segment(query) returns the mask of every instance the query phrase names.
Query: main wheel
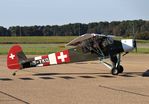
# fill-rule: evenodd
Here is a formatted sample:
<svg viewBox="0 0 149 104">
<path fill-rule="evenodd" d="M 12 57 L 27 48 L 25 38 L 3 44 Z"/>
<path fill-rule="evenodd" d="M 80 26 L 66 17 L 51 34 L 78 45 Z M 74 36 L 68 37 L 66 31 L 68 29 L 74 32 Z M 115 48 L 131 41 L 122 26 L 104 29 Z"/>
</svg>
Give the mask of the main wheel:
<svg viewBox="0 0 149 104">
<path fill-rule="evenodd" d="M 122 65 L 119 65 L 118 67 L 118 71 L 119 73 L 123 73 L 123 69 L 124 70 Z"/>
<path fill-rule="evenodd" d="M 118 75 L 119 74 L 119 70 L 117 68 L 113 68 L 111 71 L 112 75 Z"/>
</svg>

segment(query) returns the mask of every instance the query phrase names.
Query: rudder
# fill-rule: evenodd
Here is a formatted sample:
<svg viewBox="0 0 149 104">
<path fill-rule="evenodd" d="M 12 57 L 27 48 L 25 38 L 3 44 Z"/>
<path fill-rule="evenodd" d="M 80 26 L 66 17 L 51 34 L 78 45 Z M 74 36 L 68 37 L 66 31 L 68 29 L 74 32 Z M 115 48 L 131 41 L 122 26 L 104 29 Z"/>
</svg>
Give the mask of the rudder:
<svg viewBox="0 0 149 104">
<path fill-rule="evenodd" d="M 27 58 L 23 52 L 21 47 L 19 45 L 15 45 L 11 47 L 8 53 L 7 60 L 7 66 L 10 70 L 21 69 L 22 69 L 22 67 L 21 62 L 27 59 Z"/>
</svg>

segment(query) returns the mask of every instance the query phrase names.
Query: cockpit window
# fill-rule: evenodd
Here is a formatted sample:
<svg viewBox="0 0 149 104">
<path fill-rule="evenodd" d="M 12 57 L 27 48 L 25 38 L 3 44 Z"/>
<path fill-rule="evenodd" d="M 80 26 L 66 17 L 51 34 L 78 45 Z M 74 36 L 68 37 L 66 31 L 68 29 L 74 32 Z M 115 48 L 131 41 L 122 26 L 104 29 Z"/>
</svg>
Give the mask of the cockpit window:
<svg viewBox="0 0 149 104">
<path fill-rule="evenodd" d="M 105 47 L 111 44 L 113 44 L 113 39 L 109 37 L 107 38 L 105 38 L 102 43 L 103 47 Z"/>
<path fill-rule="evenodd" d="M 97 53 L 100 49 L 100 51 L 106 48 L 108 45 L 113 44 L 113 39 L 108 37 L 93 37 L 93 38 L 86 40 L 82 41 L 81 45 L 83 53 L 84 52 L 85 53 L 92 52 L 96 52 Z"/>
</svg>

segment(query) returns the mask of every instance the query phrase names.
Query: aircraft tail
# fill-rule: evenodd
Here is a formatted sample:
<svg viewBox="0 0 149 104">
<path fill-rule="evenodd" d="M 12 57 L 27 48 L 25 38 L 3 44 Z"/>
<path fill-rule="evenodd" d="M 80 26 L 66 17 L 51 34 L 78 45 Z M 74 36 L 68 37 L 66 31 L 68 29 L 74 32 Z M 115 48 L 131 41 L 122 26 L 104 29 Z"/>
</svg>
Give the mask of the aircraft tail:
<svg viewBox="0 0 149 104">
<path fill-rule="evenodd" d="M 14 45 L 14 47 L 13 45 L 9 51 L 7 58 L 7 66 L 10 70 L 14 70 L 18 69 L 18 70 L 23 68 L 21 63 L 25 61 L 26 59 L 27 61 L 27 58 L 23 52 L 21 47 L 18 45 Z"/>
</svg>

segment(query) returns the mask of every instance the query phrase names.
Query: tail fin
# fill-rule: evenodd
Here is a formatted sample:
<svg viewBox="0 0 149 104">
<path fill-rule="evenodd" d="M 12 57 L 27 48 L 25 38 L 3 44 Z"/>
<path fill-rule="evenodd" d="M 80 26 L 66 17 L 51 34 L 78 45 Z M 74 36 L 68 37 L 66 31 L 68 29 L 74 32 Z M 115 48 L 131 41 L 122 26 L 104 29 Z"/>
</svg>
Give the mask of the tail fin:
<svg viewBox="0 0 149 104">
<path fill-rule="evenodd" d="M 21 62 L 27 59 L 27 58 L 23 52 L 21 47 L 18 45 L 14 45 L 14 47 L 13 45 L 9 51 L 7 58 L 7 67 L 12 70 L 17 69 L 22 69 L 22 67 Z"/>
</svg>

